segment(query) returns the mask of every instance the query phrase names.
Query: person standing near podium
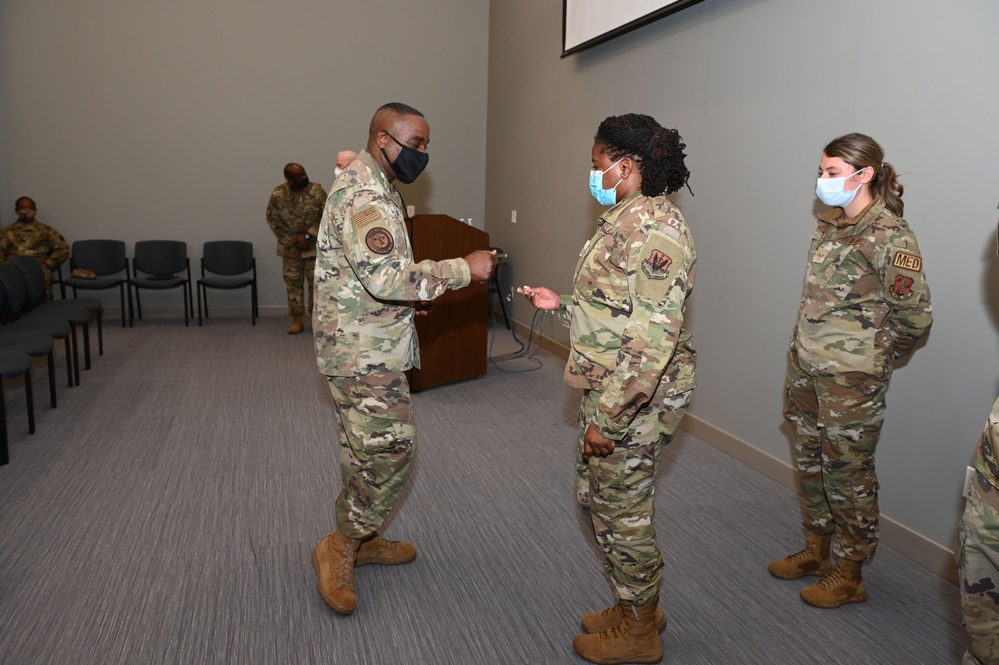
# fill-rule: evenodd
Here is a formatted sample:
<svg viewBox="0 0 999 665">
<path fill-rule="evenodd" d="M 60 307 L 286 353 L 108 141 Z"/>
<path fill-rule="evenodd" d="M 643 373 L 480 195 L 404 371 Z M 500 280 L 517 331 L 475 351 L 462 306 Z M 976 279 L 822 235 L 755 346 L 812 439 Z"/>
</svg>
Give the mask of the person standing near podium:
<svg viewBox="0 0 999 665">
<path fill-rule="evenodd" d="M 412 561 L 417 554 L 414 544 L 384 539 L 378 532 L 404 489 L 410 475 L 415 438 L 413 411 L 405 370 L 419 366 L 419 351 L 414 322 L 418 307 L 447 291 L 488 280 L 497 262 L 494 252 L 476 251 L 463 258 L 415 262 L 404 222 L 404 204 L 393 182 L 413 183 L 428 164 L 429 126 L 423 114 L 406 104 L 390 103 L 378 108 L 370 123 L 367 147 L 333 183 L 318 232 L 313 323 L 318 368 L 327 378 L 338 416 L 342 488 L 336 502 L 336 530 L 324 537 L 313 550 L 312 559 L 322 600 L 337 613 L 347 615 L 357 607 L 353 568 L 368 564 L 396 565 Z"/>
</svg>

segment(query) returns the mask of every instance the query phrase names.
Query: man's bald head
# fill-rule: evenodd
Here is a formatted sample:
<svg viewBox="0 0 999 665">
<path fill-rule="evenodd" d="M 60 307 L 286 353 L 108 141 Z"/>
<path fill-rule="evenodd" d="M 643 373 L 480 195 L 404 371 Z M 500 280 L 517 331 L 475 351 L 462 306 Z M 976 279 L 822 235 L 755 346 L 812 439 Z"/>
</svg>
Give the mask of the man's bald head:
<svg viewBox="0 0 999 665">
<path fill-rule="evenodd" d="M 357 158 L 357 153 L 350 150 L 345 150 L 338 153 L 336 161 L 336 167 L 342 170 L 346 168 L 353 160 Z"/>
<path fill-rule="evenodd" d="M 394 103 L 388 103 L 380 107 L 375 113 L 369 126 L 369 142 L 381 132 L 392 133 L 396 126 L 405 119 L 406 116 L 415 116 L 421 118 L 426 118 L 421 112 L 410 106 L 398 102 Z"/>
<path fill-rule="evenodd" d="M 298 190 L 305 189 L 309 184 L 309 180 L 304 167 L 297 163 L 288 163 L 284 169 L 284 176 L 291 188 Z"/>
</svg>

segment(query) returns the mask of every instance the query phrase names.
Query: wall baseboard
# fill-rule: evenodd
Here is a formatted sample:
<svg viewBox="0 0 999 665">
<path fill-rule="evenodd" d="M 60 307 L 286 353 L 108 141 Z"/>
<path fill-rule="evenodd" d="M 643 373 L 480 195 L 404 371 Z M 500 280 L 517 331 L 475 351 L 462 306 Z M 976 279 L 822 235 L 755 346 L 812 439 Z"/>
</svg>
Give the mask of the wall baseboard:
<svg viewBox="0 0 999 665">
<path fill-rule="evenodd" d="M 799 489 L 794 467 L 790 464 L 771 455 L 696 416 L 688 413 L 681 423 L 681 428 L 785 487 L 797 493 Z M 882 514 L 880 518 L 880 542 L 953 584 L 958 584 L 958 573 L 953 551 L 935 542 Z M 541 346 L 564 360 L 568 358 L 569 349 L 566 345 L 542 335 Z M 531 331 L 519 322 L 513 321 L 518 333 L 525 335 Z"/>
</svg>

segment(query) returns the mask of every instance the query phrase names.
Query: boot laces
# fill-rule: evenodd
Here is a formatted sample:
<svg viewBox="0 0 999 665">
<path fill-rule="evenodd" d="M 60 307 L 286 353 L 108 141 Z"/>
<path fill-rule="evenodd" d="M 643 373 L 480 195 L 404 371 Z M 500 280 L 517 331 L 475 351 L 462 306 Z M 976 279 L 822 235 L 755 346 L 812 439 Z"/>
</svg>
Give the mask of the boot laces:
<svg viewBox="0 0 999 665">
<path fill-rule="evenodd" d="M 359 544 L 359 541 L 353 540 L 345 553 L 344 557 L 337 568 L 334 572 L 336 579 L 338 588 L 348 587 L 353 589 L 353 578 L 354 564 Z"/>
<path fill-rule="evenodd" d="M 840 567 L 835 567 L 829 574 L 825 576 L 816 583 L 819 588 L 823 590 L 827 590 L 841 583 L 846 582 L 846 579 Z"/>
</svg>

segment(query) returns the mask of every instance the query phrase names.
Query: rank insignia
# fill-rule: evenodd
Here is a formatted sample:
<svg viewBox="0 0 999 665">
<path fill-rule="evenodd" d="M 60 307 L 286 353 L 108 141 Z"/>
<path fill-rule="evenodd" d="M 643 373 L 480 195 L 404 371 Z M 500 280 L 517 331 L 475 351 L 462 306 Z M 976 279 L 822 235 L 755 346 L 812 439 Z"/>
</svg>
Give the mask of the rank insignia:
<svg viewBox="0 0 999 665">
<path fill-rule="evenodd" d="M 388 230 L 382 227 L 378 227 L 371 230 L 366 234 L 365 241 L 367 247 L 373 252 L 380 255 L 389 254 L 394 248 L 394 238 Z"/>
</svg>

